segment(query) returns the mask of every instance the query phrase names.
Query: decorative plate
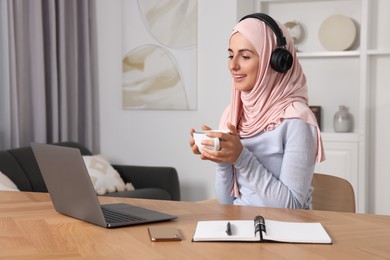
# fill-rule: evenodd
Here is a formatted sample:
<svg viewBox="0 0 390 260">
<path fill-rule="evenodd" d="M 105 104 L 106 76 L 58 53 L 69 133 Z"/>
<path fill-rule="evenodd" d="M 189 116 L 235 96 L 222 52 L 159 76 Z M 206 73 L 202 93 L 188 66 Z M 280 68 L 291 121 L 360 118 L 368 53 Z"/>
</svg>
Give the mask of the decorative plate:
<svg viewBox="0 0 390 260">
<path fill-rule="evenodd" d="M 355 24 L 353 20 L 343 15 L 333 15 L 324 20 L 320 27 L 319 32 L 319 39 L 324 48 L 330 51 L 344 51 L 350 49 L 354 43 L 357 35 L 357 29 Z"/>
</svg>

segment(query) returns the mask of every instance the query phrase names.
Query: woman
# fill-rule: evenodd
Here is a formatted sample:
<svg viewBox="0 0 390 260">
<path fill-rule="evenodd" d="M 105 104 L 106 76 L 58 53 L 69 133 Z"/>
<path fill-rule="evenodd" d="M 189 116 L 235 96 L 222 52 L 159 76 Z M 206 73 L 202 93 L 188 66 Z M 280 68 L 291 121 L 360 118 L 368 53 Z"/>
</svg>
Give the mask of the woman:
<svg viewBox="0 0 390 260">
<path fill-rule="evenodd" d="M 240 21 L 233 29 L 229 42 L 229 60 L 228 65 L 233 79 L 231 104 L 227 107 L 220 119 L 220 129 L 228 129 L 231 134 L 215 133 L 210 133 L 209 137 L 219 137 L 221 150 L 215 151 L 203 146 L 202 159 L 216 162 L 216 193 L 221 204 L 228 204 L 309 209 L 311 205 L 311 180 L 316 162 L 324 161 L 324 156 L 319 127 L 313 114 L 308 106 L 306 79 L 301 67 L 296 58 L 296 52 L 291 38 L 286 30 L 280 26 L 282 34 L 286 37 L 286 48 L 289 52 L 293 61 L 290 68 L 283 72 L 277 71 L 270 64 L 270 58 L 274 50 L 279 48 L 277 41 L 281 37 L 276 35 L 277 29 L 269 25 L 269 20 L 249 17 Z M 190 144 L 194 153 L 199 154 L 197 147 L 192 138 Z M 212 141 L 204 141 L 203 145 L 212 145 Z M 210 129 L 206 126 L 201 126 L 203 130 Z M 195 132 L 191 128 L 191 135 Z"/>
</svg>

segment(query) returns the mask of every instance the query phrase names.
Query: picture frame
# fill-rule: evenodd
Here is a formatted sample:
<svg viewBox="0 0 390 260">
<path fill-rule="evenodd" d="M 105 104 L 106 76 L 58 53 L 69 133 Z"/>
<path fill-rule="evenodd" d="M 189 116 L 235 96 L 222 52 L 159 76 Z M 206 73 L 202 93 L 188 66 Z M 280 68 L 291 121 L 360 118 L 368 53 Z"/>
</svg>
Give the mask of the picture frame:
<svg viewBox="0 0 390 260">
<path fill-rule="evenodd" d="M 315 116 L 319 127 L 321 129 L 322 126 L 321 121 L 321 106 L 309 106 L 309 107 Z"/>
</svg>

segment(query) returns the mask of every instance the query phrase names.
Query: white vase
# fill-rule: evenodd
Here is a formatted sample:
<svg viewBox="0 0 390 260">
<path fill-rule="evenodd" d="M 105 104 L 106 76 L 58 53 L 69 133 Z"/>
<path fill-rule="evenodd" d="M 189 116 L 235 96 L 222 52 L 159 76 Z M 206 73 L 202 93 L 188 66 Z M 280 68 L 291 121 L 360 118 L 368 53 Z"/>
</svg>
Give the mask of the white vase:
<svg viewBox="0 0 390 260">
<path fill-rule="evenodd" d="M 335 132 L 351 132 L 352 130 L 352 116 L 349 112 L 347 107 L 342 105 L 340 106 L 339 107 L 339 111 L 336 112 L 334 116 L 334 128 Z"/>
</svg>

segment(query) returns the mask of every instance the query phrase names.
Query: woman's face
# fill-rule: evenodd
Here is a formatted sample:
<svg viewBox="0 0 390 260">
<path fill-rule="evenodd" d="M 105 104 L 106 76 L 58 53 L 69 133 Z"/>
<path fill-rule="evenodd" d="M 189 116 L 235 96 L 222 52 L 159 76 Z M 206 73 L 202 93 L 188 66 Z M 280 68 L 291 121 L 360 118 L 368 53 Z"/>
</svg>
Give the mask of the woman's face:
<svg viewBox="0 0 390 260">
<path fill-rule="evenodd" d="M 237 31 L 230 39 L 229 47 L 228 51 L 229 55 L 229 59 L 228 66 L 234 81 L 235 88 L 239 91 L 250 91 L 254 87 L 257 77 L 258 70 L 259 66 L 259 56 L 256 51 L 252 44 Z"/>
</svg>

